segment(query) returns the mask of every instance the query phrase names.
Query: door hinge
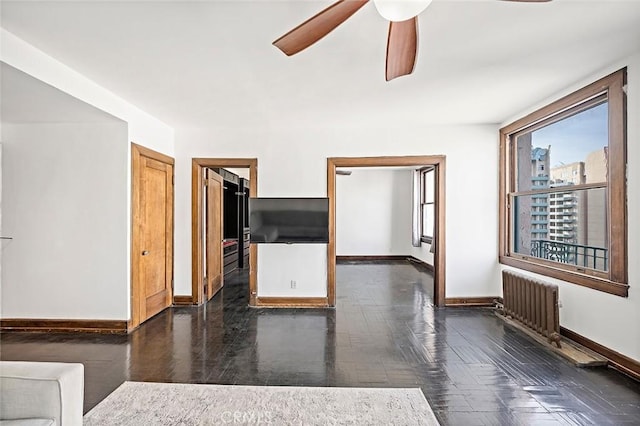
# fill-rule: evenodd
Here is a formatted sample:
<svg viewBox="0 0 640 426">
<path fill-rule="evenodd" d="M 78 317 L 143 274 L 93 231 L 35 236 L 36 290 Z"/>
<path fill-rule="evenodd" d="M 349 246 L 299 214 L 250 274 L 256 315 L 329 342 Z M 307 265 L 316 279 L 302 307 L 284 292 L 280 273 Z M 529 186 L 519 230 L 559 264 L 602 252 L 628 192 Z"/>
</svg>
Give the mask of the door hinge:
<svg viewBox="0 0 640 426">
<path fill-rule="evenodd" d="M 207 187 L 208 187 L 208 181 L 205 177 L 204 182 L 204 186 Z"/>
</svg>

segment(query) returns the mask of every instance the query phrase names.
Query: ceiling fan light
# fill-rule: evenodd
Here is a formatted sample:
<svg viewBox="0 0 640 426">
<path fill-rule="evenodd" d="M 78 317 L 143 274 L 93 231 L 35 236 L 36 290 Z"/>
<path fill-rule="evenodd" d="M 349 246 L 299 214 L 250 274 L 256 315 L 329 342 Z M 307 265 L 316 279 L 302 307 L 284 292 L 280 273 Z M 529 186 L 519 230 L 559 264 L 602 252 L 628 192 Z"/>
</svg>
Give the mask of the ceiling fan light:
<svg viewBox="0 0 640 426">
<path fill-rule="evenodd" d="M 373 0 L 374 3 L 379 14 L 387 20 L 397 22 L 405 21 L 418 15 L 428 7 L 432 0 Z"/>
</svg>

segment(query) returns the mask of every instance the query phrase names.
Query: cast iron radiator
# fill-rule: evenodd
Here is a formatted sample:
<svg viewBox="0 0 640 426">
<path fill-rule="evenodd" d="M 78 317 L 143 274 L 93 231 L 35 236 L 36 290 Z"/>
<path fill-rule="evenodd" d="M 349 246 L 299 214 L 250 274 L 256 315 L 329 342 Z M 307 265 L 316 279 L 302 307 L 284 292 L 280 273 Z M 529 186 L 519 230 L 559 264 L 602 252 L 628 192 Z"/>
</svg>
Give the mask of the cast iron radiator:
<svg viewBox="0 0 640 426">
<path fill-rule="evenodd" d="M 560 348 L 558 292 L 558 287 L 523 275 L 504 270 L 502 274 L 503 282 L 503 307 L 505 315 L 520 322 L 548 339 L 549 343 L 553 342 Z"/>
</svg>

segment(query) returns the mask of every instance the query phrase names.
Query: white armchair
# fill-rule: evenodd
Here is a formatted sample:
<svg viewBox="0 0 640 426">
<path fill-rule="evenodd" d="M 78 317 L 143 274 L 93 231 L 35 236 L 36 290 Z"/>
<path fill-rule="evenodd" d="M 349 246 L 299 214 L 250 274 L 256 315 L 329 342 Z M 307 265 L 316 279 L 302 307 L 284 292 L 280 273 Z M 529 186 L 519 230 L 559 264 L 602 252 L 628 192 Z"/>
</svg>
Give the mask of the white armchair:
<svg viewBox="0 0 640 426">
<path fill-rule="evenodd" d="M 0 361 L 0 426 L 40 425 L 69 426 L 82 425 L 84 390 L 84 365 L 75 363 L 30 362 L 16 361 Z"/>
</svg>

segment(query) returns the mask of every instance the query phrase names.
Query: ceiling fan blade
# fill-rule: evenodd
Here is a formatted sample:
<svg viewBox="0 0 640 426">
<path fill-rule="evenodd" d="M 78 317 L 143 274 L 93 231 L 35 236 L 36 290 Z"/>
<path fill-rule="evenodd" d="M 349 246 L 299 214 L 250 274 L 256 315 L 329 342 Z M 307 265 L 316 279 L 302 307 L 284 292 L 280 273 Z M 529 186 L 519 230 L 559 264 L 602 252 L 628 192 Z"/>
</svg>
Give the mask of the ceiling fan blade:
<svg viewBox="0 0 640 426">
<path fill-rule="evenodd" d="M 303 50 L 316 42 L 328 34 L 352 15 L 368 2 L 368 0 L 340 0 L 309 19 L 272 43 L 287 55 L 290 56 Z"/>
<path fill-rule="evenodd" d="M 386 81 L 412 73 L 416 64 L 418 24 L 417 16 L 408 20 L 399 22 L 390 22 L 388 37 L 386 63 Z"/>
</svg>

